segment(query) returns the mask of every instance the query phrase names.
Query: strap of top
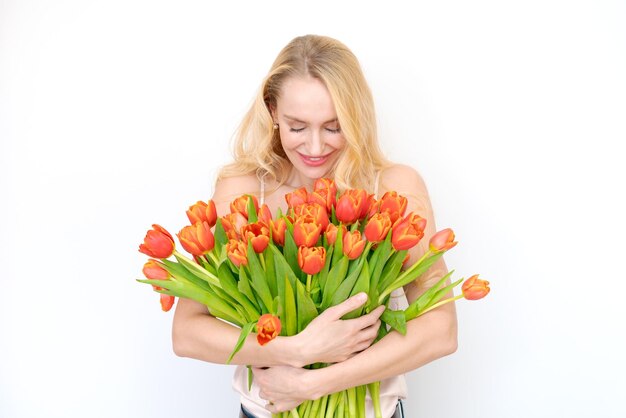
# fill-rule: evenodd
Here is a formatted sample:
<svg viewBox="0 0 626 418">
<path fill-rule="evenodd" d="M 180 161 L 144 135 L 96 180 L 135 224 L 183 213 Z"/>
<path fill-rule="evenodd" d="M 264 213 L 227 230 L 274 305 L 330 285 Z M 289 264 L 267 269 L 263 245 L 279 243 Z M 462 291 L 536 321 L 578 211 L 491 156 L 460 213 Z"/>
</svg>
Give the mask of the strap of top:
<svg viewBox="0 0 626 418">
<path fill-rule="evenodd" d="M 263 205 L 264 204 L 265 194 L 265 175 L 263 175 L 260 179 L 260 196 L 259 201 L 260 205 Z"/>
<path fill-rule="evenodd" d="M 383 170 L 378 170 L 376 173 L 376 175 L 374 185 L 374 198 L 377 199 L 379 198 L 378 194 L 379 184 L 381 172 Z"/>
</svg>

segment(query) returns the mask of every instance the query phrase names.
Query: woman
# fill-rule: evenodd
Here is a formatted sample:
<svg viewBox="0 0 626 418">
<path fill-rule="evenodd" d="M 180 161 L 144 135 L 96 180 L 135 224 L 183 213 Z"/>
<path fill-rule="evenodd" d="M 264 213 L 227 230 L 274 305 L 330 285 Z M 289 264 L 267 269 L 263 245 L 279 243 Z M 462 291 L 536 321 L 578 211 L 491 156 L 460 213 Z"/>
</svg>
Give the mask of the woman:
<svg viewBox="0 0 626 418">
<path fill-rule="evenodd" d="M 264 81 L 255 101 L 242 122 L 236 138 L 235 161 L 220 172 L 213 198 L 219 213 L 227 213 L 230 202 L 244 193 L 256 194 L 275 214 L 278 208 L 286 211 L 285 194 L 303 186 L 311 190 L 315 180 L 322 177 L 333 178 L 339 189 L 362 188 L 381 197 L 387 190 L 394 190 L 408 198 L 407 212 L 414 211 L 428 220 L 425 235 L 420 244 L 412 249 L 410 256 L 412 263 L 425 252 L 428 240 L 436 230 L 425 184 L 415 170 L 409 167 L 388 162 L 383 156 L 378 145 L 373 100 L 357 59 L 342 43 L 327 37 L 309 35 L 294 39 L 281 51 Z M 234 387 L 242 396 L 242 416 L 269 417 L 271 412 L 290 410 L 302 402 L 351 387 L 380 380 L 383 417 L 401 416 L 398 401 L 406 396 L 406 388 L 402 375 L 456 350 L 456 317 L 454 305 L 448 304 L 409 322 L 405 337 L 393 331 L 371 346 L 380 324 L 381 307 L 360 318 L 341 321 L 341 316 L 366 302 L 357 295 L 323 313 L 298 335 L 278 338 L 260 347 L 252 334 L 232 362 L 236 364 L 254 366 L 254 387 L 247 391 L 245 367 L 239 365 L 234 377 Z M 210 316 L 205 305 L 181 298 L 177 306 L 173 324 L 173 346 L 177 355 L 218 363 L 225 363 L 239 336 L 239 329 Z M 441 258 L 429 271 L 392 298 L 392 303 L 403 307 L 448 272 Z M 335 363 L 323 369 L 308 370 L 301 367 L 316 362 Z"/>
</svg>

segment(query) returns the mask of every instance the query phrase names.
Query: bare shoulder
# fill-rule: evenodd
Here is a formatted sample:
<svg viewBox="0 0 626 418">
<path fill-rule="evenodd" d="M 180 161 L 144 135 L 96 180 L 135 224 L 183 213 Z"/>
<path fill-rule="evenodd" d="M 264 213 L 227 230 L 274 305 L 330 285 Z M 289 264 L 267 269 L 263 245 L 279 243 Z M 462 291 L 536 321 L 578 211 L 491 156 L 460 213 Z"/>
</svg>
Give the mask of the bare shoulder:
<svg viewBox="0 0 626 418">
<path fill-rule="evenodd" d="M 253 174 L 245 174 L 236 176 L 226 177 L 218 179 L 215 185 L 215 191 L 212 199 L 218 207 L 224 205 L 228 205 L 231 201 L 244 194 L 250 194 L 258 196 L 260 185 L 258 178 Z"/>
<path fill-rule="evenodd" d="M 399 194 L 416 196 L 428 196 L 428 193 L 426 185 L 422 177 L 414 167 L 402 164 L 392 164 L 392 165 L 384 169 L 381 174 L 379 189 L 381 195 L 388 191 L 397 191 Z"/>
</svg>

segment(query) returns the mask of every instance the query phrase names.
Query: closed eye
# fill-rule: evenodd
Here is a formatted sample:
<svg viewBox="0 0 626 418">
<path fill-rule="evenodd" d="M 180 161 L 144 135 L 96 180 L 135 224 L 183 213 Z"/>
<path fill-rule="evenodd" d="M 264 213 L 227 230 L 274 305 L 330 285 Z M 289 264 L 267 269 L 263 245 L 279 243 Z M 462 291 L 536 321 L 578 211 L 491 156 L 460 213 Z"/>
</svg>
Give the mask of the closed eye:
<svg viewBox="0 0 626 418">
<path fill-rule="evenodd" d="M 297 128 L 290 128 L 290 132 L 293 132 L 297 133 L 301 132 L 306 128 L 302 127 L 304 128 L 295 129 Z"/>
<path fill-rule="evenodd" d="M 340 133 L 340 128 L 334 129 L 326 128 L 326 129 L 328 132 L 336 134 L 336 133 Z"/>
</svg>

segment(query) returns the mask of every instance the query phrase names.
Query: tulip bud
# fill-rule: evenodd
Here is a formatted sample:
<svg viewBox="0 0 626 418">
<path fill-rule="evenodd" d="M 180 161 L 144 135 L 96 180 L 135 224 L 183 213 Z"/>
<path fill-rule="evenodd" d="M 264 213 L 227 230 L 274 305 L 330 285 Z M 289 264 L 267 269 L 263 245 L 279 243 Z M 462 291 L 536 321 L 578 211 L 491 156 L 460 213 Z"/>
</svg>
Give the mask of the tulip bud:
<svg viewBox="0 0 626 418">
<path fill-rule="evenodd" d="M 335 244 L 338 233 L 338 229 L 339 229 L 335 224 L 329 223 L 325 231 L 326 241 L 327 239 L 328 245 L 330 245 L 331 246 Z M 342 235 L 343 237 L 346 233 L 347 229 L 345 225 L 341 225 L 340 227 L 342 231 Z"/>
<path fill-rule="evenodd" d="M 200 201 L 190 207 L 186 212 L 189 220 L 192 225 L 199 222 L 207 222 L 212 228 L 215 224 L 217 219 L 217 213 L 215 205 L 213 201 L 209 200 L 207 203 Z"/>
<path fill-rule="evenodd" d="M 285 218 L 281 217 L 275 220 L 270 220 L 270 224 L 272 239 L 274 243 L 280 246 L 284 246 L 285 239 L 286 223 Z"/>
<path fill-rule="evenodd" d="M 275 338 L 280 334 L 281 328 L 281 323 L 279 318 L 273 315 L 269 314 L 263 314 L 257 322 L 257 340 L 260 345 L 264 345 Z"/>
<path fill-rule="evenodd" d="M 160 295 L 160 302 L 162 309 L 164 312 L 168 312 L 172 307 L 173 306 L 175 301 L 175 297 L 171 295 L 161 294 Z"/>
<path fill-rule="evenodd" d="M 429 242 L 430 249 L 433 253 L 437 253 L 449 250 L 458 243 L 454 241 L 455 235 L 451 228 L 447 228 L 438 232 L 432 236 Z"/>
<path fill-rule="evenodd" d="M 394 191 L 387 191 L 380 200 L 379 212 L 384 213 L 388 213 L 391 220 L 392 224 L 396 222 L 399 218 L 403 217 L 407 206 L 407 200 L 404 196 L 398 195 L 398 193 Z"/>
<path fill-rule="evenodd" d="M 337 202 L 335 210 L 336 216 L 339 221 L 343 223 L 350 224 L 355 222 L 363 216 L 367 215 L 368 203 L 368 196 L 364 189 L 348 189 L 340 197 Z"/>
<path fill-rule="evenodd" d="M 224 216 L 220 218 L 223 228 L 226 234 L 229 239 L 238 239 L 241 229 L 246 223 L 246 219 L 240 212 L 236 212 Z"/>
<path fill-rule="evenodd" d="M 237 240 L 231 239 L 225 246 L 228 257 L 234 265 L 238 268 L 242 265 L 248 265 L 247 254 L 247 249 L 246 244 L 241 241 Z"/>
<path fill-rule="evenodd" d="M 391 228 L 392 224 L 388 212 L 382 213 L 377 213 L 370 218 L 364 229 L 364 233 L 368 241 L 375 243 L 385 240 L 388 233 Z"/>
<path fill-rule="evenodd" d="M 264 223 L 268 226 L 270 225 L 270 222 L 272 218 L 272 215 L 270 210 L 267 204 L 264 203 L 260 208 L 259 211 L 258 216 L 258 220 Z"/>
<path fill-rule="evenodd" d="M 308 203 L 317 203 L 325 207 L 328 213 L 331 213 L 332 208 L 335 204 L 336 200 L 337 189 L 334 181 L 327 178 L 321 178 L 316 180 L 314 186 L 314 190 L 309 196 Z"/>
<path fill-rule="evenodd" d="M 321 225 L 323 231 L 330 222 L 327 211 L 325 207 L 319 204 L 315 203 L 308 203 L 306 204 L 302 204 L 294 207 L 294 213 L 297 219 L 298 218 L 306 216 L 310 216 L 314 219 L 316 223 Z"/>
<path fill-rule="evenodd" d="M 159 261 L 151 259 L 144 264 L 142 271 L 145 277 L 151 280 L 167 280 L 171 277 L 168 271 L 164 269 Z M 162 288 L 158 286 L 152 285 L 154 290 L 162 290 Z"/>
<path fill-rule="evenodd" d="M 323 267 L 325 263 L 326 255 L 326 251 L 324 247 L 314 247 L 310 248 L 308 247 L 302 246 L 298 248 L 298 263 L 303 272 L 307 274 L 313 275 L 318 273 Z"/>
<path fill-rule="evenodd" d="M 473 276 L 468 279 L 463 283 L 462 288 L 463 297 L 468 300 L 477 300 L 482 298 L 486 296 L 490 291 L 489 282 L 478 278 L 478 274 Z"/>
<path fill-rule="evenodd" d="M 257 253 L 262 253 L 269 244 L 269 230 L 267 226 L 262 222 L 257 222 L 255 223 L 249 224 L 242 227 L 242 239 L 247 242 L 251 242 L 254 250 Z"/>
<path fill-rule="evenodd" d="M 177 235 L 181 244 L 186 251 L 195 256 L 200 256 L 211 251 L 213 249 L 215 241 L 210 225 L 206 222 L 199 222 L 195 224 L 183 227 Z"/>
<path fill-rule="evenodd" d="M 349 231 L 344 234 L 342 244 L 343 242 L 343 253 L 348 259 L 353 260 L 359 257 L 363 252 L 365 247 L 366 241 L 362 239 L 360 231 L 356 230 L 352 232 Z"/>
<path fill-rule="evenodd" d="M 322 230 L 322 226 L 315 221 L 311 216 L 305 216 L 297 219 L 293 227 L 294 240 L 297 246 L 301 246 L 303 245 L 309 247 L 315 246 L 318 240 Z"/>
<path fill-rule="evenodd" d="M 259 205 L 258 200 L 255 195 L 242 195 L 230 203 L 230 207 L 231 213 L 239 213 L 246 219 L 248 219 L 248 200 L 252 199 L 256 213 L 259 209 Z"/>
<path fill-rule="evenodd" d="M 297 206 L 308 202 L 308 195 L 307 191 L 305 187 L 302 187 L 292 192 L 285 195 L 285 199 L 287 203 L 289 208 L 293 208 Z"/>
<path fill-rule="evenodd" d="M 168 258 L 173 252 L 175 247 L 172 235 L 166 230 L 158 224 L 152 224 L 153 229 L 148 231 L 147 232 L 143 243 L 139 247 L 139 251 L 151 257 L 162 259 Z"/>
<path fill-rule="evenodd" d="M 418 215 L 411 213 L 406 217 L 397 221 L 392 227 L 392 237 L 391 239 L 393 248 L 399 251 L 403 250 L 407 250 L 415 246 L 420 241 L 424 234 L 424 230 L 426 226 L 426 220 Z"/>
</svg>

